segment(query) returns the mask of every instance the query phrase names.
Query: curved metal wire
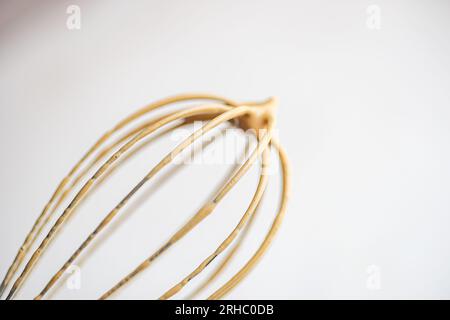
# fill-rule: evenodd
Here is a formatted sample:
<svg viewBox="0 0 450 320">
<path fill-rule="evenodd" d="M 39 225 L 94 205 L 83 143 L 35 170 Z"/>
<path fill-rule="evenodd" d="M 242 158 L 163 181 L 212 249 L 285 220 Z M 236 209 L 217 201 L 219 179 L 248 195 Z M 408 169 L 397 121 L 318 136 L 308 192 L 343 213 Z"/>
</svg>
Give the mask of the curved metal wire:
<svg viewBox="0 0 450 320">
<path fill-rule="evenodd" d="M 134 146 L 160 129 L 171 124 L 175 124 L 164 132 L 169 132 L 179 126 L 197 120 L 207 121 L 202 127 L 193 133 L 170 152 L 153 168 L 138 183 L 103 219 L 78 248 L 55 274 L 35 299 L 41 299 L 57 282 L 67 269 L 120 212 L 120 211 L 144 184 L 156 175 L 176 157 L 197 140 L 221 124 L 229 122 L 245 130 L 252 129 L 258 139 L 258 144 L 242 166 L 237 169 L 212 200 L 207 203 L 163 245 L 99 298 L 106 299 L 133 279 L 166 250 L 192 230 L 211 213 L 220 201 L 246 173 L 258 158 L 262 158 L 262 170 L 256 191 L 246 211 L 239 222 L 214 252 L 207 257 L 194 270 L 161 296 L 160 299 L 167 299 L 176 294 L 207 267 L 218 256 L 232 244 L 244 228 L 248 228 L 260 203 L 268 182 L 265 170 L 269 160 L 269 149 L 271 145 L 277 149 L 282 168 L 283 186 L 280 208 L 272 226 L 261 246 L 254 255 L 238 273 L 209 298 L 213 299 L 220 298 L 239 283 L 242 279 L 253 267 L 267 249 L 280 224 L 285 211 L 289 186 L 289 171 L 285 153 L 279 145 L 272 137 L 275 124 L 274 109 L 277 103 L 273 98 L 263 102 L 238 103 L 223 97 L 205 94 L 186 94 L 167 98 L 149 105 L 130 115 L 104 134 L 88 151 L 61 182 L 37 219 L 8 270 L 0 288 L 0 297 L 13 279 L 33 244 L 42 233 L 55 213 L 77 186 L 104 158 L 109 157 L 80 188 L 64 211 L 60 215 L 26 263 L 24 269 L 14 282 L 8 294 L 7 299 L 13 298 L 20 288 L 62 226 L 74 213 L 76 208 L 83 200 L 115 167 L 119 158 L 129 156 L 139 150 Z M 209 101 L 214 103 L 190 107 L 177 111 L 166 113 L 132 128 L 105 147 L 105 143 L 120 131 L 152 111 L 175 103 L 200 100 Z M 242 237 L 214 274 L 205 284 L 210 283 L 220 272 L 242 242 Z"/>
</svg>

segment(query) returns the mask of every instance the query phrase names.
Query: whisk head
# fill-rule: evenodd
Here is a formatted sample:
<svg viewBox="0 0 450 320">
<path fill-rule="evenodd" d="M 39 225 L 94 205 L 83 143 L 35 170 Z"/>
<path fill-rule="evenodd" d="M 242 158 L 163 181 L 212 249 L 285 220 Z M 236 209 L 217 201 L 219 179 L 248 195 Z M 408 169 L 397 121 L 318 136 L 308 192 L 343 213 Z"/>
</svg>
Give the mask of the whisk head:
<svg viewBox="0 0 450 320">
<path fill-rule="evenodd" d="M 168 165 L 178 156 L 207 134 L 216 130 L 221 124 L 228 123 L 247 132 L 251 132 L 256 138 L 256 146 L 247 156 L 244 162 L 233 171 L 211 199 L 206 203 L 158 249 L 149 256 L 99 298 L 106 299 L 124 286 L 152 264 L 155 259 L 181 239 L 212 213 L 218 204 L 259 159 L 261 167 L 258 184 L 249 204 L 239 221 L 217 248 L 201 261 L 198 266 L 163 294 L 159 299 L 168 299 L 177 293 L 206 268 L 231 245 L 226 257 L 202 286 L 202 288 L 211 282 L 231 259 L 244 239 L 268 184 L 267 169 L 269 162 L 269 151 L 273 148 L 278 156 L 281 166 L 282 186 L 280 204 L 271 226 L 259 247 L 237 273 L 214 292 L 209 298 L 216 299 L 223 297 L 243 279 L 255 265 L 267 249 L 279 227 L 286 209 L 286 205 L 289 192 L 289 168 L 286 155 L 274 136 L 276 99 L 270 98 L 261 102 L 236 102 L 227 98 L 205 94 L 184 94 L 167 98 L 148 105 L 125 118 L 102 136 L 87 152 L 60 183 L 38 217 L 19 250 L 0 287 L 0 297 L 12 283 L 7 299 L 13 298 L 67 220 L 75 213 L 77 208 L 94 188 L 102 183 L 104 178 L 120 164 L 120 160 L 140 151 L 139 143 L 148 138 L 154 138 L 196 121 L 203 121 L 202 126 L 181 142 L 150 170 L 118 203 L 103 219 L 47 283 L 35 299 L 42 299 L 83 252 L 96 238 L 121 212 L 136 192 Z M 73 192 L 77 192 L 45 235 L 44 229 Z M 198 102 L 178 110 L 155 115 L 157 108 L 163 111 L 171 104 Z M 39 237 L 43 239 L 27 260 L 33 245 Z M 18 275 L 18 269 L 25 264 L 22 272 Z"/>
</svg>

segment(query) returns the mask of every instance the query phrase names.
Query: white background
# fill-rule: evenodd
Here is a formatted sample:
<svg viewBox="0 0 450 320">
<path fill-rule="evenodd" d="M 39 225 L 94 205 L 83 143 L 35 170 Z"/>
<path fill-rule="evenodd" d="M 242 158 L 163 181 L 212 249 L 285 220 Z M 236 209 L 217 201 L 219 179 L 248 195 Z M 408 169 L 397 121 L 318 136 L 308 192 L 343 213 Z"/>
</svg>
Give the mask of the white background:
<svg viewBox="0 0 450 320">
<path fill-rule="evenodd" d="M 279 97 L 278 123 L 280 139 L 288 153 L 292 167 L 292 195 L 284 225 L 267 254 L 252 274 L 227 297 L 240 299 L 450 298 L 450 126 L 450 2 L 446 1 L 52 1 L 9 1 L 0 3 L 0 131 L 1 158 L 0 275 L 4 275 L 28 230 L 60 180 L 98 137 L 126 115 L 149 102 L 180 92 L 200 91 L 224 95 L 236 100 L 258 100 L 274 95 Z M 71 291 L 64 282 L 49 298 L 96 298 L 162 244 L 195 210 L 227 171 L 224 165 L 192 165 L 183 169 L 161 187 L 149 183 L 115 225 L 77 263 L 81 268 L 81 289 Z M 220 243 L 246 208 L 256 183 L 257 170 L 252 170 L 209 219 L 114 298 L 156 298 L 187 274 Z M 128 163 L 76 211 L 16 297 L 32 298 L 118 200 L 175 144 L 163 140 Z M 221 279 L 197 298 L 204 298 L 238 269 L 263 237 L 277 206 L 279 181 L 274 175 L 258 221 L 246 246 Z M 69 30 L 66 26 L 68 5 L 81 7 L 81 30 Z M 368 6 L 376 4 L 381 11 L 380 29 L 370 29 Z M 196 283 L 191 284 L 175 298 L 186 298 Z M 380 280 L 378 287 L 370 285 L 375 277 Z"/>
</svg>

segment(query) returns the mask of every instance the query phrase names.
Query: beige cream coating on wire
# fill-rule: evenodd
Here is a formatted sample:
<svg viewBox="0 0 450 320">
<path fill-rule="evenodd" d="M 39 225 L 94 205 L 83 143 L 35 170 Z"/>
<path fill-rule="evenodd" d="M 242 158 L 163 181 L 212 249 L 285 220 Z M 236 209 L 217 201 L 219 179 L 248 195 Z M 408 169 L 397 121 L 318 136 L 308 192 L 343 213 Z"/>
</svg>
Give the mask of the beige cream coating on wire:
<svg viewBox="0 0 450 320">
<path fill-rule="evenodd" d="M 51 287 L 59 278 L 95 237 L 100 231 L 104 229 L 138 190 L 176 157 L 180 153 L 189 146 L 197 139 L 218 125 L 235 117 L 248 112 L 248 108 L 244 107 L 237 107 L 239 108 L 232 109 L 215 118 L 199 129 L 195 132 L 161 160 L 117 205 L 102 221 L 97 227 L 88 237 L 50 281 L 41 293 L 41 294 L 35 298 L 40 299 Z M 155 123 L 156 128 L 160 123 Z M 164 121 L 168 121 L 165 117 Z"/>
<path fill-rule="evenodd" d="M 150 112 L 157 109 L 177 102 L 195 100 L 210 100 L 222 103 L 231 106 L 236 106 L 236 103 L 228 99 L 218 96 L 206 94 L 183 94 L 167 98 L 148 105 L 139 110 L 122 120 L 114 127 L 103 135 L 74 166 L 69 173 L 60 183 L 54 192 L 52 196 L 35 222 L 32 228 L 26 237 L 17 254 L 7 272 L 0 286 L 0 297 L 1 297 L 23 261 L 28 251 L 42 231 L 45 226 L 49 221 L 52 215 L 64 198 L 65 193 L 64 188 L 73 176 L 87 159 L 106 141 L 117 132 L 129 124 Z M 60 199 L 50 212 L 49 210 L 53 204 L 60 196 Z"/>
<path fill-rule="evenodd" d="M 262 130 L 265 134 L 259 137 L 257 147 L 243 164 L 222 188 L 213 200 L 206 203 L 197 214 L 175 233 L 164 245 L 100 298 L 107 298 L 142 271 L 147 268 L 154 259 L 189 232 L 213 211 L 218 203 L 249 169 L 258 157 L 262 157 L 262 168 L 268 163 L 268 150 L 273 143 L 272 136 L 275 121 L 274 112 L 276 101 L 272 99 L 259 103 L 239 103 L 218 96 L 197 94 L 188 94 L 167 98 L 145 107 L 126 118 L 99 139 L 61 182 L 26 238 L 4 279 L 1 290 L 5 290 L 34 241 L 41 235 L 43 229 L 57 209 L 74 188 L 91 169 L 117 147 L 118 149 L 109 158 L 82 187 L 56 221 L 26 264 L 24 269 L 13 285 L 6 299 L 11 299 L 20 288 L 48 245 L 53 239 L 62 225 L 73 213 L 75 209 L 102 177 L 109 175 L 108 171 L 120 157 L 127 154 L 136 143 L 165 125 L 180 120 L 186 123 L 195 119 L 208 121 L 202 128 L 196 131 L 162 159 L 119 203 L 103 220 L 51 279 L 36 299 L 42 298 L 71 264 L 94 239 L 113 219 L 137 191 L 185 149 L 209 131 L 223 123 L 230 122 L 245 130 L 252 129 L 259 135 Z M 248 208 L 238 224 L 220 246 L 193 271 L 181 281 L 161 296 L 162 299 L 169 298 L 179 291 L 196 276 L 200 273 L 221 253 L 231 244 L 252 217 L 260 202 L 267 184 L 267 177 L 262 172 L 256 191 Z M 208 100 L 216 102 L 213 104 L 189 108 L 180 111 L 169 113 L 147 122 L 131 130 L 108 146 L 99 151 L 95 158 L 76 176 L 83 163 L 96 152 L 114 134 L 129 124 L 157 108 L 181 101 L 194 101 L 196 100 Z M 257 260 L 266 249 L 277 229 L 281 218 L 277 218 L 276 223 L 269 233 L 268 240 L 263 243 L 263 249 L 257 252 L 250 262 Z M 248 271 L 241 271 L 239 277 L 234 277 L 227 290 L 236 285 Z M 288 174 L 283 169 L 283 182 L 288 180 Z M 282 151 L 279 151 L 280 158 L 284 164 Z M 283 204 L 286 192 L 283 188 Z"/>
<path fill-rule="evenodd" d="M 239 271 L 228 281 L 208 298 L 210 300 L 215 300 L 220 299 L 228 293 L 241 282 L 256 265 L 268 249 L 275 236 L 278 231 L 287 208 L 287 204 L 290 193 L 290 168 L 286 153 L 277 141 L 273 140 L 272 144 L 278 152 L 282 170 L 282 176 L 283 182 L 281 200 L 277 215 L 275 217 L 271 227 L 263 241 L 255 253 Z"/>
<path fill-rule="evenodd" d="M 217 96 L 206 94 L 183 94 L 164 99 L 148 105 L 132 114 L 120 122 L 113 128 L 105 133 L 88 151 L 81 159 L 71 170 L 67 176 L 62 180 L 54 192 L 52 196 L 35 222 L 16 255 L 13 262 L 9 268 L 0 286 L 0 297 L 1 297 L 23 261 L 28 251 L 42 231 L 44 227 L 49 221 L 52 215 L 62 201 L 64 199 L 60 199 L 50 212 L 49 210 L 55 201 L 60 197 L 64 198 L 64 188 L 73 176 L 87 159 L 106 141 L 115 133 L 129 124 L 148 113 L 161 107 L 182 101 L 197 100 L 210 100 L 220 102 L 232 106 L 236 106 L 236 103 L 228 99 Z"/>
<path fill-rule="evenodd" d="M 210 214 L 218 204 L 220 201 L 249 169 L 256 159 L 263 151 L 269 139 L 267 137 L 264 142 L 260 143 L 258 147 L 241 167 L 236 172 L 227 183 L 223 186 L 214 199 L 208 202 L 176 233 L 159 249 L 143 262 L 129 274 L 121 280 L 111 289 L 102 295 L 100 299 L 105 299 L 112 295 L 116 291 L 148 267 L 159 256 L 172 245 L 183 237 Z M 253 200 L 247 212 L 249 214 L 253 213 L 254 210 L 253 205 L 254 202 L 258 202 L 261 197 L 267 183 L 267 177 L 261 174 L 261 178 Z M 266 163 L 267 159 L 264 160 Z"/>
<path fill-rule="evenodd" d="M 86 182 L 55 223 L 31 257 L 21 274 L 17 279 L 8 295 L 7 299 L 10 299 L 20 287 L 28 274 L 42 254 L 42 253 L 48 245 L 52 238 L 62 225 L 70 216 L 75 209 L 87 194 L 94 184 L 117 159 L 135 144 L 162 126 L 176 120 L 195 115 L 213 112 L 224 111 L 228 108 L 217 106 L 205 106 L 181 111 L 162 119 L 140 132 L 117 151 L 102 165 L 90 179 Z M 118 211 L 127 200 L 125 198 L 114 211 Z M 161 167 L 166 163 L 160 163 Z M 164 162 L 169 162 L 166 158 Z"/>
<path fill-rule="evenodd" d="M 58 188 L 57 193 L 59 197 L 49 212 L 47 205 L 44 211 L 46 214 L 40 218 L 45 220 L 39 225 L 39 221 L 36 222 L 19 251 L 4 280 L 4 289 L 8 284 L 10 279 L 16 271 L 28 250 L 31 245 L 35 242 L 39 235 L 41 235 L 44 228 L 48 223 L 56 211 L 74 188 L 79 184 L 83 177 L 85 177 L 92 168 L 104 158 L 116 147 L 143 129 L 158 121 L 158 119 L 154 119 L 132 130 L 121 137 L 108 146 L 102 149 L 94 159 L 90 162 L 88 166 L 74 178 L 70 185 L 64 189 L 67 184 L 67 179 L 64 180 L 64 187 L 62 188 Z M 179 125 L 185 124 L 183 122 Z"/>
</svg>

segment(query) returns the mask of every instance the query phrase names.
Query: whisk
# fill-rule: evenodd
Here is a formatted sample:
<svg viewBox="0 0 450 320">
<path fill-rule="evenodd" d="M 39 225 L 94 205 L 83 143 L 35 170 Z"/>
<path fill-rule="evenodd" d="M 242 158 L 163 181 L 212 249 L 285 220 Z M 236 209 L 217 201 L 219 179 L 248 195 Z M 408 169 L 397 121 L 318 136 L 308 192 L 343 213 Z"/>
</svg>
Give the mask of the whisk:
<svg viewBox="0 0 450 320">
<path fill-rule="evenodd" d="M 208 299 L 220 299 L 238 284 L 252 269 L 265 252 L 276 234 L 284 215 L 288 198 L 290 173 L 286 154 L 274 136 L 276 99 L 272 98 L 262 102 L 248 102 L 240 103 L 223 97 L 206 94 L 184 94 L 167 98 L 148 105 L 125 118 L 102 136 L 87 152 L 60 183 L 34 224 L 17 253 L 3 280 L 0 289 L 0 297 L 12 283 L 6 299 L 14 298 L 29 274 L 66 221 L 89 193 L 118 163 L 118 159 L 138 151 L 137 144 L 146 137 L 158 136 L 195 121 L 202 121 L 203 125 L 179 144 L 149 171 L 134 187 L 103 219 L 78 248 L 48 282 L 35 299 L 42 299 L 93 240 L 102 232 L 139 189 L 193 143 L 223 123 L 228 123 L 238 128 L 252 132 L 256 138 L 257 144 L 244 161 L 229 177 L 212 199 L 208 201 L 180 228 L 163 245 L 99 298 L 106 299 L 129 282 L 150 265 L 159 256 L 192 230 L 214 210 L 217 205 L 259 159 L 261 164 L 258 185 L 245 212 L 235 227 L 214 251 L 208 256 L 192 271 L 167 291 L 161 295 L 160 299 L 171 298 L 200 273 L 233 243 L 233 247 L 211 277 L 207 280 L 206 285 L 223 270 L 224 265 L 231 259 L 244 238 L 237 235 L 247 233 L 268 184 L 267 170 L 269 163 L 269 153 L 272 147 L 276 152 L 280 163 L 282 180 L 280 204 L 271 226 L 260 245 L 239 271 L 214 292 Z M 27 254 L 57 211 L 74 189 L 93 168 L 107 158 L 81 187 L 50 229 L 26 263 Z M 141 120 L 147 115 L 173 104 L 201 102 L 197 105 L 190 105 L 179 110 L 157 115 L 142 123 L 136 124 L 137 120 Z M 110 142 L 121 130 L 126 132 Z M 23 272 L 19 273 L 18 269 L 24 264 Z"/>
</svg>

